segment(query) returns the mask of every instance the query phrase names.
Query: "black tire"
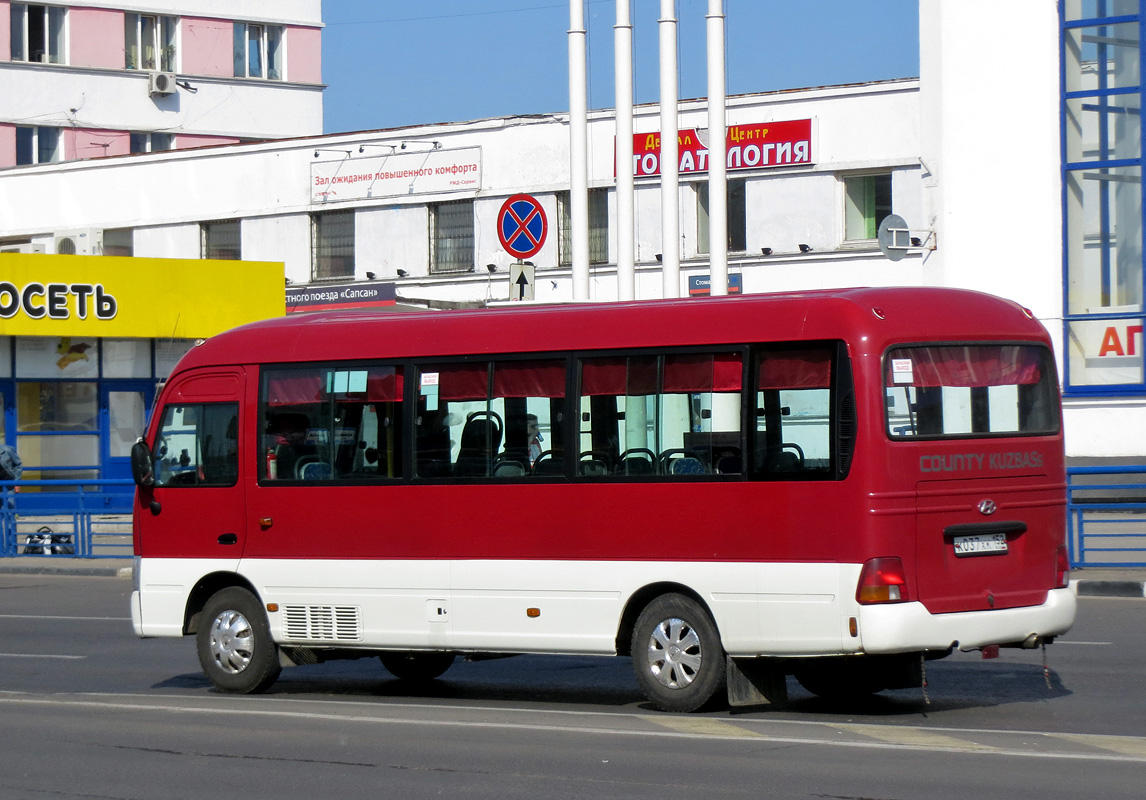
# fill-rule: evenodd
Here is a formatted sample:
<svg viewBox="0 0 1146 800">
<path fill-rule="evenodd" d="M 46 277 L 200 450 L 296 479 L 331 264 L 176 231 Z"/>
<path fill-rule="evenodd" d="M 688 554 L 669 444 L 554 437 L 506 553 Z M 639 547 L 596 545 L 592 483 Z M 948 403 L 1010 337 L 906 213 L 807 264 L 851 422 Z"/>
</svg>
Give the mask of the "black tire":
<svg viewBox="0 0 1146 800">
<path fill-rule="evenodd" d="M 219 690 L 230 693 L 248 694 L 261 692 L 274 683 L 281 671 L 278 649 L 271 636 L 268 621 L 260 603 L 250 591 L 239 587 L 229 587 L 214 594 L 205 605 L 196 637 L 199 660 L 205 674 Z"/>
<path fill-rule="evenodd" d="M 691 712 L 703 707 L 724 689 L 726 676 L 725 655 L 716 626 L 708 612 L 694 600 L 679 594 L 667 594 L 654 599 L 642 612 L 634 625 L 631 643 L 631 652 L 636 678 L 644 694 L 659 709 L 671 712 Z"/>
<path fill-rule="evenodd" d="M 446 672 L 455 660 L 455 655 L 450 653 L 407 651 L 383 653 L 379 656 L 383 666 L 393 675 L 400 680 L 419 682 L 434 680 Z"/>
<path fill-rule="evenodd" d="M 824 699 L 836 701 L 857 700 L 887 689 L 887 678 L 879 663 L 860 657 L 850 658 L 829 658 L 815 659 L 795 672 L 795 677 L 803 688 L 815 695 Z"/>
</svg>

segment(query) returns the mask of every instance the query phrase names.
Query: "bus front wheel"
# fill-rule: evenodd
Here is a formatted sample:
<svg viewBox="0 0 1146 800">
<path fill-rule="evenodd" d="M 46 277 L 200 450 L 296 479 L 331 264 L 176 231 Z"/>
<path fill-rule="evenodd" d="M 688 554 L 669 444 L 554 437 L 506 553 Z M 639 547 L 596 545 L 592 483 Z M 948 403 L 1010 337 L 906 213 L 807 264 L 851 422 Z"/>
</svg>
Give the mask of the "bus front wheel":
<svg viewBox="0 0 1146 800">
<path fill-rule="evenodd" d="M 678 594 L 666 594 L 655 599 L 642 611 L 633 628 L 631 651 L 636 678 L 646 697 L 658 708 L 671 712 L 688 712 L 698 710 L 712 699 L 725 683 L 725 657 L 716 626 L 708 612 L 691 598 Z"/>
<path fill-rule="evenodd" d="M 212 596 L 205 605 L 196 639 L 199 659 L 204 672 L 216 687 L 225 692 L 245 694 L 264 691 L 276 680 L 281 670 L 277 648 L 271 636 L 268 621 L 257 598 L 249 591 L 239 587 L 230 587 L 221 590 Z"/>
</svg>

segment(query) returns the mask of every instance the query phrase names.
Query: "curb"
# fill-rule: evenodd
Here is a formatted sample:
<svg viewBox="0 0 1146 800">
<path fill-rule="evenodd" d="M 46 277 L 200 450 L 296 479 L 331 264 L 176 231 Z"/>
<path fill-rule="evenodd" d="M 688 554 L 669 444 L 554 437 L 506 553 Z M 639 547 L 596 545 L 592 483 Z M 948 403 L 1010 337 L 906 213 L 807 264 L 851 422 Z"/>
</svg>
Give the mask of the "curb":
<svg viewBox="0 0 1146 800">
<path fill-rule="evenodd" d="M 1080 580 L 1071 584 L 1075 586 L 1076 594 L 1080 596 L 1126 597 L 1141 598 L 1146 597 L 1146 582 L 1142 581 L 1096 580 Z"/>
</svg>

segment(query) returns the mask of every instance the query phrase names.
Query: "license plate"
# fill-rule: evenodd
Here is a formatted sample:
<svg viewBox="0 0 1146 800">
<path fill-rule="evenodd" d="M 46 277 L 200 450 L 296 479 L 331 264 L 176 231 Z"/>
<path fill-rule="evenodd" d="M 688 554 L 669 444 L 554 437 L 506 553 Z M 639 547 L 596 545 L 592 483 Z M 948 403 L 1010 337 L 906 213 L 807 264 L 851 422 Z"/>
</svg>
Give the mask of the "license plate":
<svg viewBox="0 0 1146 800">
<path fill-rule="evenodd" d="M 1007 539 L 1005 534 L 1001 533 L 977 536 L 954 536 L 954 554 L 959 557 L 1002 554 L 1008 551 Z"/>
</svg>

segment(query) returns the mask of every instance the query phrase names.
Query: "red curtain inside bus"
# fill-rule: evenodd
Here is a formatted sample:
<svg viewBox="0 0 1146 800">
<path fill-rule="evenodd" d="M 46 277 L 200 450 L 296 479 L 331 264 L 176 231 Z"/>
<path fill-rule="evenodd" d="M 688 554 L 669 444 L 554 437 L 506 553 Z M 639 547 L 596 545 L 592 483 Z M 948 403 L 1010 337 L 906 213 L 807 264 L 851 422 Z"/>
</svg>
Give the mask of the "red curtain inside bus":
<svg viewBox="0 0 1146 800">
<path fill-rule="evenodd" d="M 741 355 L 734 353 L 721 353 L 713 355 L 703 354 L 665 356 L 662 393 L 738 392 L 741 388 L 742 368 Z M 582 363 L 581 396 L 643 396 L 657 393 L 657 357 L 619 357 L 586 359 Z"/>
<path fill-rule="evenodd" d="M 322 402 L 330 370 L 323 369 L 314 371 L 296 371 L 273 373 L 268 376 L 267 405 L 274 407 L 312 404 Z M 367 368 L 365 397 L 360 397 L 361 393 L 348 393 L 352 398 L 361 399 L 365 402 L 401 402 L 404 382 L 399 368 L 382 366 Z"/>
<path fill-rule="evenodd" d="M 974 345 L 970 346 L 942 346 L 906 348 L 890 351 L 886 366 L 886 386 L 891 387 L 909 385 L 920 388 L 943 387 L 978 387 L 1037 384 L 1041 380 L 1040 348 L 1019 345 Z M 909 373 L 895 364 L 894 360 L 910 359 L 910 383 L 905 380 Z"/>
<path fill-rule="evenodd" d="M 832 355 L 829 349 L 808 349 L 765 352 L 760 354 L 758 364 L 758 390 L 793 389 L 819 389 L 830 388 Z"/>
<path fill-rule="evenodd" d="M 493 398 L 563 397 L 565 385 L 565 363 L 559 360 L 494 362 Z M 427 369 L 422 374 L 438 374 L 439 398 L 446 401 L 486 401 L 489 384 L 489 362 L 442 366 L 437 372 Z"/>
</svg>

